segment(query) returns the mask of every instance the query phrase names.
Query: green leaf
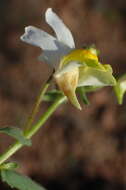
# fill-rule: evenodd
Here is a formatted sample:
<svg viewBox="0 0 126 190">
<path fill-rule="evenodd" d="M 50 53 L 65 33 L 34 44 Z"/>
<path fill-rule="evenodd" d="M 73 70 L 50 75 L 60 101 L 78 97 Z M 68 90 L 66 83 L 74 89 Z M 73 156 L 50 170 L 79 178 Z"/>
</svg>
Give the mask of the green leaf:
<svg viewBox="0 0 126 190">
<path fill-rule="evenodd" d="M 9 162 L 7 163 L 1 164 L 0 166 L 0 170 L 4 170 L 2 169 L 7 170 L 12 170 L 18 167 L 18 164 L 13 162 Z"/>
<path fill-rule="evenodd" d="M 23 134 L 22 130 L 18 129 L 20 128 L 10 127 L 4 127 L 6 128 L 1 128 L 0 131 L 2 133 L 4 133 L 14 138 L 24 145 L 30 146 L 31 144 L 31 143 L 30 139 L 26 139 Z"/>
<path fill-rule="evenodd" d="M 108 86 L 112 86 L 116 85 L 116 81 L 112 74 L 112 70 L 110 66 L 105 65 L 105 67 L 104 65 L 105 70 L 98 69 L 86 66 L 80 67 L 79 79 L 78 86 L 78 87 L 81 86 L 95 86 L 99 87 Z"/>
<path fill-rule="evenodd" d="M 25 176 L 22 175 L 14 171 L 10 170 L 2 170 L 1 173 L 2 181 L 7 183 L 10 187 L 11 185 L 11 188 L 17 188 L 19 190 L 44 190 L 46 189 L 42 187 L 31 179 L 29 177 Z"/>
<path fill-rule="evenodd" d="M 114 88 L 117 99 L 119 104 L 122 104 L 123 102 L 123 98 L 126 91 L 126 74 L 124 75 L 120 78 L 119 79 L 117 82 L 116 86 Z"/>
</svg>

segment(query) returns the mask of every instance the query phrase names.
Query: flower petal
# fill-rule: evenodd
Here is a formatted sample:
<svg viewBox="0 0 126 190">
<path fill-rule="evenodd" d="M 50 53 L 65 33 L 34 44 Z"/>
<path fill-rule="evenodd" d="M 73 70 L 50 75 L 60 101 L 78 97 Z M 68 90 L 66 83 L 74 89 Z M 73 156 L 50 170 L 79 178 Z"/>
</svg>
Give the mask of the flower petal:
<svg viewBox="0 0 126 190">
<path fill-rule="evenodd" d="M 70 62 L 70 63 L 66 65 L 62 68 L 58 70 L 57 71 L 55 74 L 58 78 L 59 77 L 63 74 L 67 72 L 70 72 L 76 68 L 79 68 L 81 66 L 80 63 L 76 62 L 77 61 L 74 61 Z"/>
<path fill-rule="evenodd" d="M 109 66 L 108 69 L 106 71 L 94 68 L 93 68 L 86 66 L 82 66 L 84 67 L 80 67 L 79 78 L 78 86 L 114 86 L 116 84 L 116 80 L 115 79 L 112 75 L 112 71 L 111 73 L 110 68 Z"/>
<path fill-rule="evenodd" d="M 45 15 L 46 22 L 52 27 L 55 32 L 58 39 L 60 41 L 66 44 L 71 48 L 75 48 L 75 45 L 73 37 L 70 31 L 65 25 L 61 19 L 56 15 L 57 14 L 53 12 L 51 8 L 48 8 Z"/>
<path fill-rule="evenodd" d="M 57 67 L 58 63 L 59 64 L 61 57 L 70 52 L 71 50 L 71 48 L 70 48 L 64 44 L 58 41 L 56 38 L 45 32 L 44 31 L 32 26 L 29 26 L 25 28 L 25 32 L 24 35 L 21 36 L 21 40 L 32 45 L 38 46 L 44 50 L 44 55 L 42 55 L 41 54 L 40 59 L 45 60 L 50 63 L 53 67 Z"/>
<path fill-rule="evenodd" d="M 62 46 L 62 44 L 59 44 L 59 48 L 56 50 L 44 50 L 44 52 L 39 56 L 39 60 L 42 61 L 43 61 L 49 64 L 55 68 L 57 71 L 57 69 L 59 66 L 60 61 L 63 56 L 67 54 L 71 51 L 71 49 L 65 46 Z"/>
<path fill-rule="evenodd" d="M 72 62 L 66 66 L 61 70 L 59 72 L 57 71 L 54 76 L 55 79 L 60 89 L 67 97 L 73 105 L 79 109 L 81 109 L 80 105 L 78 101 L 75 93 L 78 82 L 79 72 L 79 67 L 78 69 L 79 65 L 76 63 Z"/>
<path fill-rule="evenodd" d="M 44 50 L 56 50 L 57 48 L 55 41 L 56 40 L 57 42 L 56 38 L 55 38 L 42 30 L 39 29 L 33 26 L 27 26 L 29 27 L 25 27 L 25 31 L 24 35 L 21 36 L 21 40 L 26 42 L 32 45 L 38 46 L 39 47 L 43 49 Z"/>
</svg>

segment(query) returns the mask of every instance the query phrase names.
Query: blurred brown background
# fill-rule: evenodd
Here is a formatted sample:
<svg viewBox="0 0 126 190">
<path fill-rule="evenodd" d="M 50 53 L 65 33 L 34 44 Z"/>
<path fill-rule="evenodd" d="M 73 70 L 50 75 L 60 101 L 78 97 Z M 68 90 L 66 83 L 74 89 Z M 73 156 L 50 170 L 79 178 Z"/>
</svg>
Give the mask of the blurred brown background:
<svg viewBox="0 0 126 190">
<path fill-rule="evenodd" d="M 51 71 L 48 65 L 37 61 L 37 57 L 42 51 L 38 48 L 22 43 L 19 38 L 23 34 L 25 25 L 33 25 L 39 27 L 53 34 L 51 29 L 46 24 L 44 18 L 44 12 L 48 7 L 52 7 L 55 11 L 64 21 L 66 25 L 70 28 L 74 35 L 77 47 L 81 47 L 86 44 L 88 45 L 95 44 L 100 51 L 100 59 L 105 64 L 111 64 L 113 68 L 115 77 L 126 72 L 126 1 L 124 0 L 32 0 L 0 0 L 0 127 L 8 125 L 22 127 L 26 120 L 41 86 L 47 79 Z M 57 110 L 53 116 L 33 139 L 33 146 L 29 148 L 24 148 L 15 154 L 11 159 L 18 162 L 21 166 L 19 171 L 28 175 L 43 185 L 49 190 L 57 189 L 64 190 L 79 190 L 83 189 L 88 190 L 126 190 L 126 99 L 122 106 L 118 106 L 114 94 L 110 88 L 105 88 L 97 92 L 90 94 L 89 98 L 91 102 L 91 106 L 84 106 L 81 112 L 72 107 L 71 104 L 63 105 Z M 7 137 L 0 134 L 0 152 L 3 152 L 8 145 L 13 141 Z M 0 190 L 9 189 L 6 185 L 1 184 Z M 44 103 L 41 112 L 47 108 L 48 104 Z"/>
</svg>

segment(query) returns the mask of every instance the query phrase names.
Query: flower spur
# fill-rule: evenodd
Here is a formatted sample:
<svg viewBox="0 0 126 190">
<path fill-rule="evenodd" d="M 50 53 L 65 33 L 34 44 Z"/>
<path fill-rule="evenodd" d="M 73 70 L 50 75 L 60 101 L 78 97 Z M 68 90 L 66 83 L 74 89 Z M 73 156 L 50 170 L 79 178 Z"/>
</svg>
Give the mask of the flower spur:
<svg viewBox="0 0 126 190">
<path fill-rule="evenodd" d="M 95 48 L 85 49 L 75 49 L 75 43 L 71 32 L 65 25 L 62 20 L 58 17 L 56 13 L 53 12 L 51 8 L 48 8 L 45 14 L 45 19 L 46 21 L 54 31 L 56 35 L 56 38 L 46 32 L 35 27 L 31 26 L 26 27 L 24 35 L 21 36 L 21 40 L 33 45 L 40 47 L 43 51 L 39 58 L 40 60 L 50 64 L 55 70 L 54 76 L 55 80 L 58 85 L 60 89 L 67 97 L 73 105 L 80 109 L 81 107 L 76 96 L 76 91 L 77 87 L 91 86 L 95 87 L 112 86 L 116 84 L 115 78 L 112 75 L 112 69 L 110 65 L 104 65 L 99 62 Z"/>
</svg>

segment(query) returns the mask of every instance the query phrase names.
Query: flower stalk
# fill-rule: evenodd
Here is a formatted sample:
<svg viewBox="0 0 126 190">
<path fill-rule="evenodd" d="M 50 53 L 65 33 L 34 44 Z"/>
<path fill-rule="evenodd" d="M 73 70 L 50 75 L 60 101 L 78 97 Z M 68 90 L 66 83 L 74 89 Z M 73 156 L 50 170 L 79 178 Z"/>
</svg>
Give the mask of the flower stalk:
<svg viewBox="0 0 126 190">
<path fill-rule="evenodd" d="M 37 113 L 38 113 L 40 105 L 42 102 L 44 96 L 50 84 L 52 78 L 52 74 L 47 81 L 44 85 L 44 86 L 41 87 L 39 94 L 34 105 L 31 113 L 25 125 L 24 126 L 25 132 L 28 131 L 29 131 L 29 130 L 32 125 Z"/>
</svg>

